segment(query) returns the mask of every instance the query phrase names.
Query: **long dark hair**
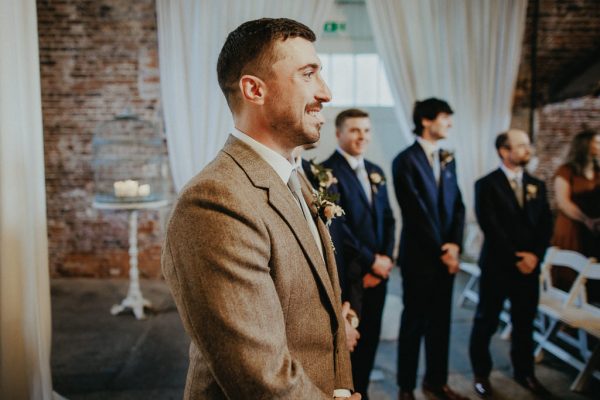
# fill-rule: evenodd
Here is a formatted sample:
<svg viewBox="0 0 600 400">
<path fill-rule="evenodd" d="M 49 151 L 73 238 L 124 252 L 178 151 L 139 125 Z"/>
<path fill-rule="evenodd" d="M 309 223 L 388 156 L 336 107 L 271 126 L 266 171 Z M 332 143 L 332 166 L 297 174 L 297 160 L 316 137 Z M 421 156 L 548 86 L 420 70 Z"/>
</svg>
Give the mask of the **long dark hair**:
<svg viewBox="0 0 600 400">
<path fill-rule="evenodd" d="M 590 160 L 590 146 L 593 139 L 598 133 L 592 130 L 585 130 L 578 133 L 573 137 L 566 160 L 566 164 L 572 168 L 576 174 L 582 176 L 584 173 L 584 169 Z M 593 160 L 595 170 L 598 171 L 600 168 L 596 159 Z"/>
</svg>

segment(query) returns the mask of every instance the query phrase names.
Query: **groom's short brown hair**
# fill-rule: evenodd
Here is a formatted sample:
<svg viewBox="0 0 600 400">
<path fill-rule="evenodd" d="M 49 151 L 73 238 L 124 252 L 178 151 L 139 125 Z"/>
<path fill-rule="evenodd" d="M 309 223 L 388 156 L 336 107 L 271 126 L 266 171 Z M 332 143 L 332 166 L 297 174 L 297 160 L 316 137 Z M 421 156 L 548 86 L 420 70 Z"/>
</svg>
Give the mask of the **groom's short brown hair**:
<svg viewBox="0 0 600 400">
<path fill-rule="evenodd" d="M 219 85 L 225 96 L 228 104 L 232 112 L 237 106 L 239 91 L 239 79 L 246 74 L 253 75 L 264 79 L 265 75 L 270 72 L 270 68 L 277 60 L 277 55 L 274 50 L 275 42 L 279 40 L 284 41 L 289 38 L 301 37 L 311 42 L 316 41 L 316 36 L 312 30 L 300 22 L 285 18 L 263 18 L 246 22 L 241 25 L 229 34 L 219 54 L 217 65 L 217 72 Z"/>
</svg>

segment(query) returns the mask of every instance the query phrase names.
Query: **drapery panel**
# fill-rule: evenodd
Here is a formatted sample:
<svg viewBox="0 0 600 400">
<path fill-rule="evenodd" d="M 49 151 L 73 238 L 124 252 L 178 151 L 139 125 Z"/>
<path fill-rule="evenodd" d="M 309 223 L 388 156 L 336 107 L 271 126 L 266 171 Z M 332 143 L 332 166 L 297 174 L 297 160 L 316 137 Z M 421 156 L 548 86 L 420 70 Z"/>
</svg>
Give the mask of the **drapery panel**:
<svg viewBox="0 0 600 400">
<path fill-rule="evenodd" d="M 50 367 L 51 331 L 51 319 L 46 220 L 43 139 L 36 5 L 34 0 L 0 2 L 0 399 L 53 399 Z"/>
<path fill-rule="evenodd" d="M 398 133 L 398 142 L 404 147 L 413 142 L 412 109 L 415 101 L 431 97 L 446 99 L 455 111 L 454 126 L 447 141 L 441 145 L 456 151 L 459 182 L 470 217 L 473 218 L 474 184 L 475 180 L 499 164 L 494 145 L 495 134 L 508 128 L 510 123 L 512 101 L 519 65 L 527 6 L 527 0 L 365 0 L 379 56 L 383 59 L 395 102 L 395 112 L 401 129 Z"/>
<path fill-rule="evenodd" d="M 216 68 L 218 55 L 228 33 L 245 21 L 265 17 L 287 17 L 304 23 L 319 33 L 330 8 L 334 0 L 257 0 L 247 1 L 225 0 L 157 0 L 157 9 L 161 92 L 170 165 L 175 187 L 178 192 L 187 181 L 203 168 L 216 154 L 225 141 L 233 126 L 231 115 L 217 81 Z"/>
</svg>

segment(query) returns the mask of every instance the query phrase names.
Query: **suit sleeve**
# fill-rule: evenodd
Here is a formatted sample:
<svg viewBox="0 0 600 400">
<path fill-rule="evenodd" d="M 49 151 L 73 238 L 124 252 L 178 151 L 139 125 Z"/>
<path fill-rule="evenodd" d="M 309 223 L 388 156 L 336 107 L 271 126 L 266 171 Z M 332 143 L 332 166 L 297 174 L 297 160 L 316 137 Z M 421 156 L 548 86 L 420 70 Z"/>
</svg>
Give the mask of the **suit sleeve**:
<svg viewBox="0 0 600 400">
<path fill-rule="evenodd" d="M 494 243 L 495 248 L 501 248 L 507 254 L 513 254 L 518 251 L 502 227 L 497 214 L 498 207 L 494 203 L 494 194 L 490 185 L 484 180 L 476 181 L 475 188 L 475 211 L 478 222 L 482 231 L 485 236 L 485 240 Z"/>
<path fill-rule="evenodd" d="M 383 253 L 392 259 L 393 259 L 393 255 L 395 243 L 395 233 L 396 223 L 390 203 L 389 199 L 389 195 L 387 189 L 387 184 L 381 188 L 381 195 L 384 199 L 383 222 Z M 381 173 L 383 177 L 383 173 L 381 172 Z"/>
<path fill-rule="evenodd" d="M 545 254 L 546 250 L 550 244 L 550 240 L 552 233 L 552 228 L 553 226 L 551 210 L 547 198 L 547 191 L 544 183 L 540 181 L 540 196 L 542 204 L 541 205 L 542 208 L 538 225 L 537 225 L 535 234 L 536 240 L 534 252 L 538 258 L 539 262 L 541 263 Z"/>
<path fill-rule="evenodd" d="M 465 220 L 465 207 L 462 199 L 462 195 L 457 183 L 457 194 L 456 199 L 454 204 L 453 217 L 453 221 L 451 226 L 451 230 L 449 238 L 449 241 L 456 244 L 460 247 L 462 252 L 464 230 Z M 456 164 L 454 164 L 454 168 L 456 168 Z"/>
<path fill-rule="evenodd" d="M 285 321 L 281 303 L 270 275 L 270 238 L 266 227 L 255 215 L 250 204 L 219 182 L 209 182 L 201 188 L 191 187 L 183 194 L 174 211 L 168 229 L 162 257 L 163 271 L 172 291 L 186 329 L 195 345 L 206 359 L 208 367 L 227 398 L 251 399 L 255 398 L 330 399 L 331 393 L 325 394 L 314 385 L 298 361 L 293 358 L 287 346 Z"/>
<path fill-rule="evenodd" d="M 350 278 L 354 275 L 359 275 L 361 276 L 369 272 L 375 260 L 375 253 L 366 246 L 361 243 L 356 237 L 346 222 L 345 223 L 345 218 L 340 221 L 341 239 L 342 246 L 344 247 L 344 252 L 346 260 L 353 260 L 353 263 L 347 263 L 349 268 L 360 266 L 360 272 L 353 273 L 353 271 L 346 271 L 346 273 Z"/>
</svg>

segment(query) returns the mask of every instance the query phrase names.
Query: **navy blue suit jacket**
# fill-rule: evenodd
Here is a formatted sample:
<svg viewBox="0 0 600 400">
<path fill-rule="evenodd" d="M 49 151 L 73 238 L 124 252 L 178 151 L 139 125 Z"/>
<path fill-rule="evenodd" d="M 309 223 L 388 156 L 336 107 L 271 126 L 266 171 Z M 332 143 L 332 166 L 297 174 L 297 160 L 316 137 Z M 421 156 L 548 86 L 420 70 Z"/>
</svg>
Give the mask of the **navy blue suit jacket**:
<svg viewBox="0 0 600 400">
<path fill-rule="evenodd" d="M 394 246 L 395 220 L 389 202 L 387 187 L 385 183 L 377 185 L 372 182 L 372 203 L 370 204 L 354 170 L 350 166 L 342 154 L 336 150 L 322 165 L 333 170 L 333 174 L 339 182 L 332 186 L 332 190 L 340 194 L 339 205 L 345 210 L 345 216 L 338 221 L 339 234 L 334 234 L 333 238 L 335 247 L 343 252 L 342 269 L 348 284 L 359 282 L 362 286 L 362 276 L 371 270 L 376 254 L 388 255 L 392 259 Z M 384 178 L 382 169 L 365 159 L 365 167 L 369 176 L 375 172 Z M 353 307 L 360 308 L 360 305 L 352 304 Z"/>
<path fill-rule="evenodd" d="M 445 165 L 441 167 L 440 182 L 439 187 L 436 183 L 432 168 L 427 157 L 420 144 L 416 142 L 404 150 L 393 161 L 392 168 L 395 191 L 402 213 L 402 227 L 398 263 L 403 268 L 407 268 L 415 272 L 432 273 L 439 269 L 440 257 L 442 253 L 441 246 L 445 243 L 454 243 L 462 247 L 465 212 L 462 196 L 457 181 L 455 160 L 451 160 Z"/>
<path fill-rule="evenodd" d="M 537 255 L 538 259 L 542 260 L 552 234 L 552 217 L 547 198 L 545 183 L 524 172 L 523 177 L 524 207 L 519 206 L 516 197 L 504 172 L 499 168 L 477 181 L 475 185 L 475 210 L 479 224 L 484 234 L 484 241 L 479 261 L 483 273 L 517 273 L 515 252 L 520 251 L 532 252 Z"/>
</svg>

